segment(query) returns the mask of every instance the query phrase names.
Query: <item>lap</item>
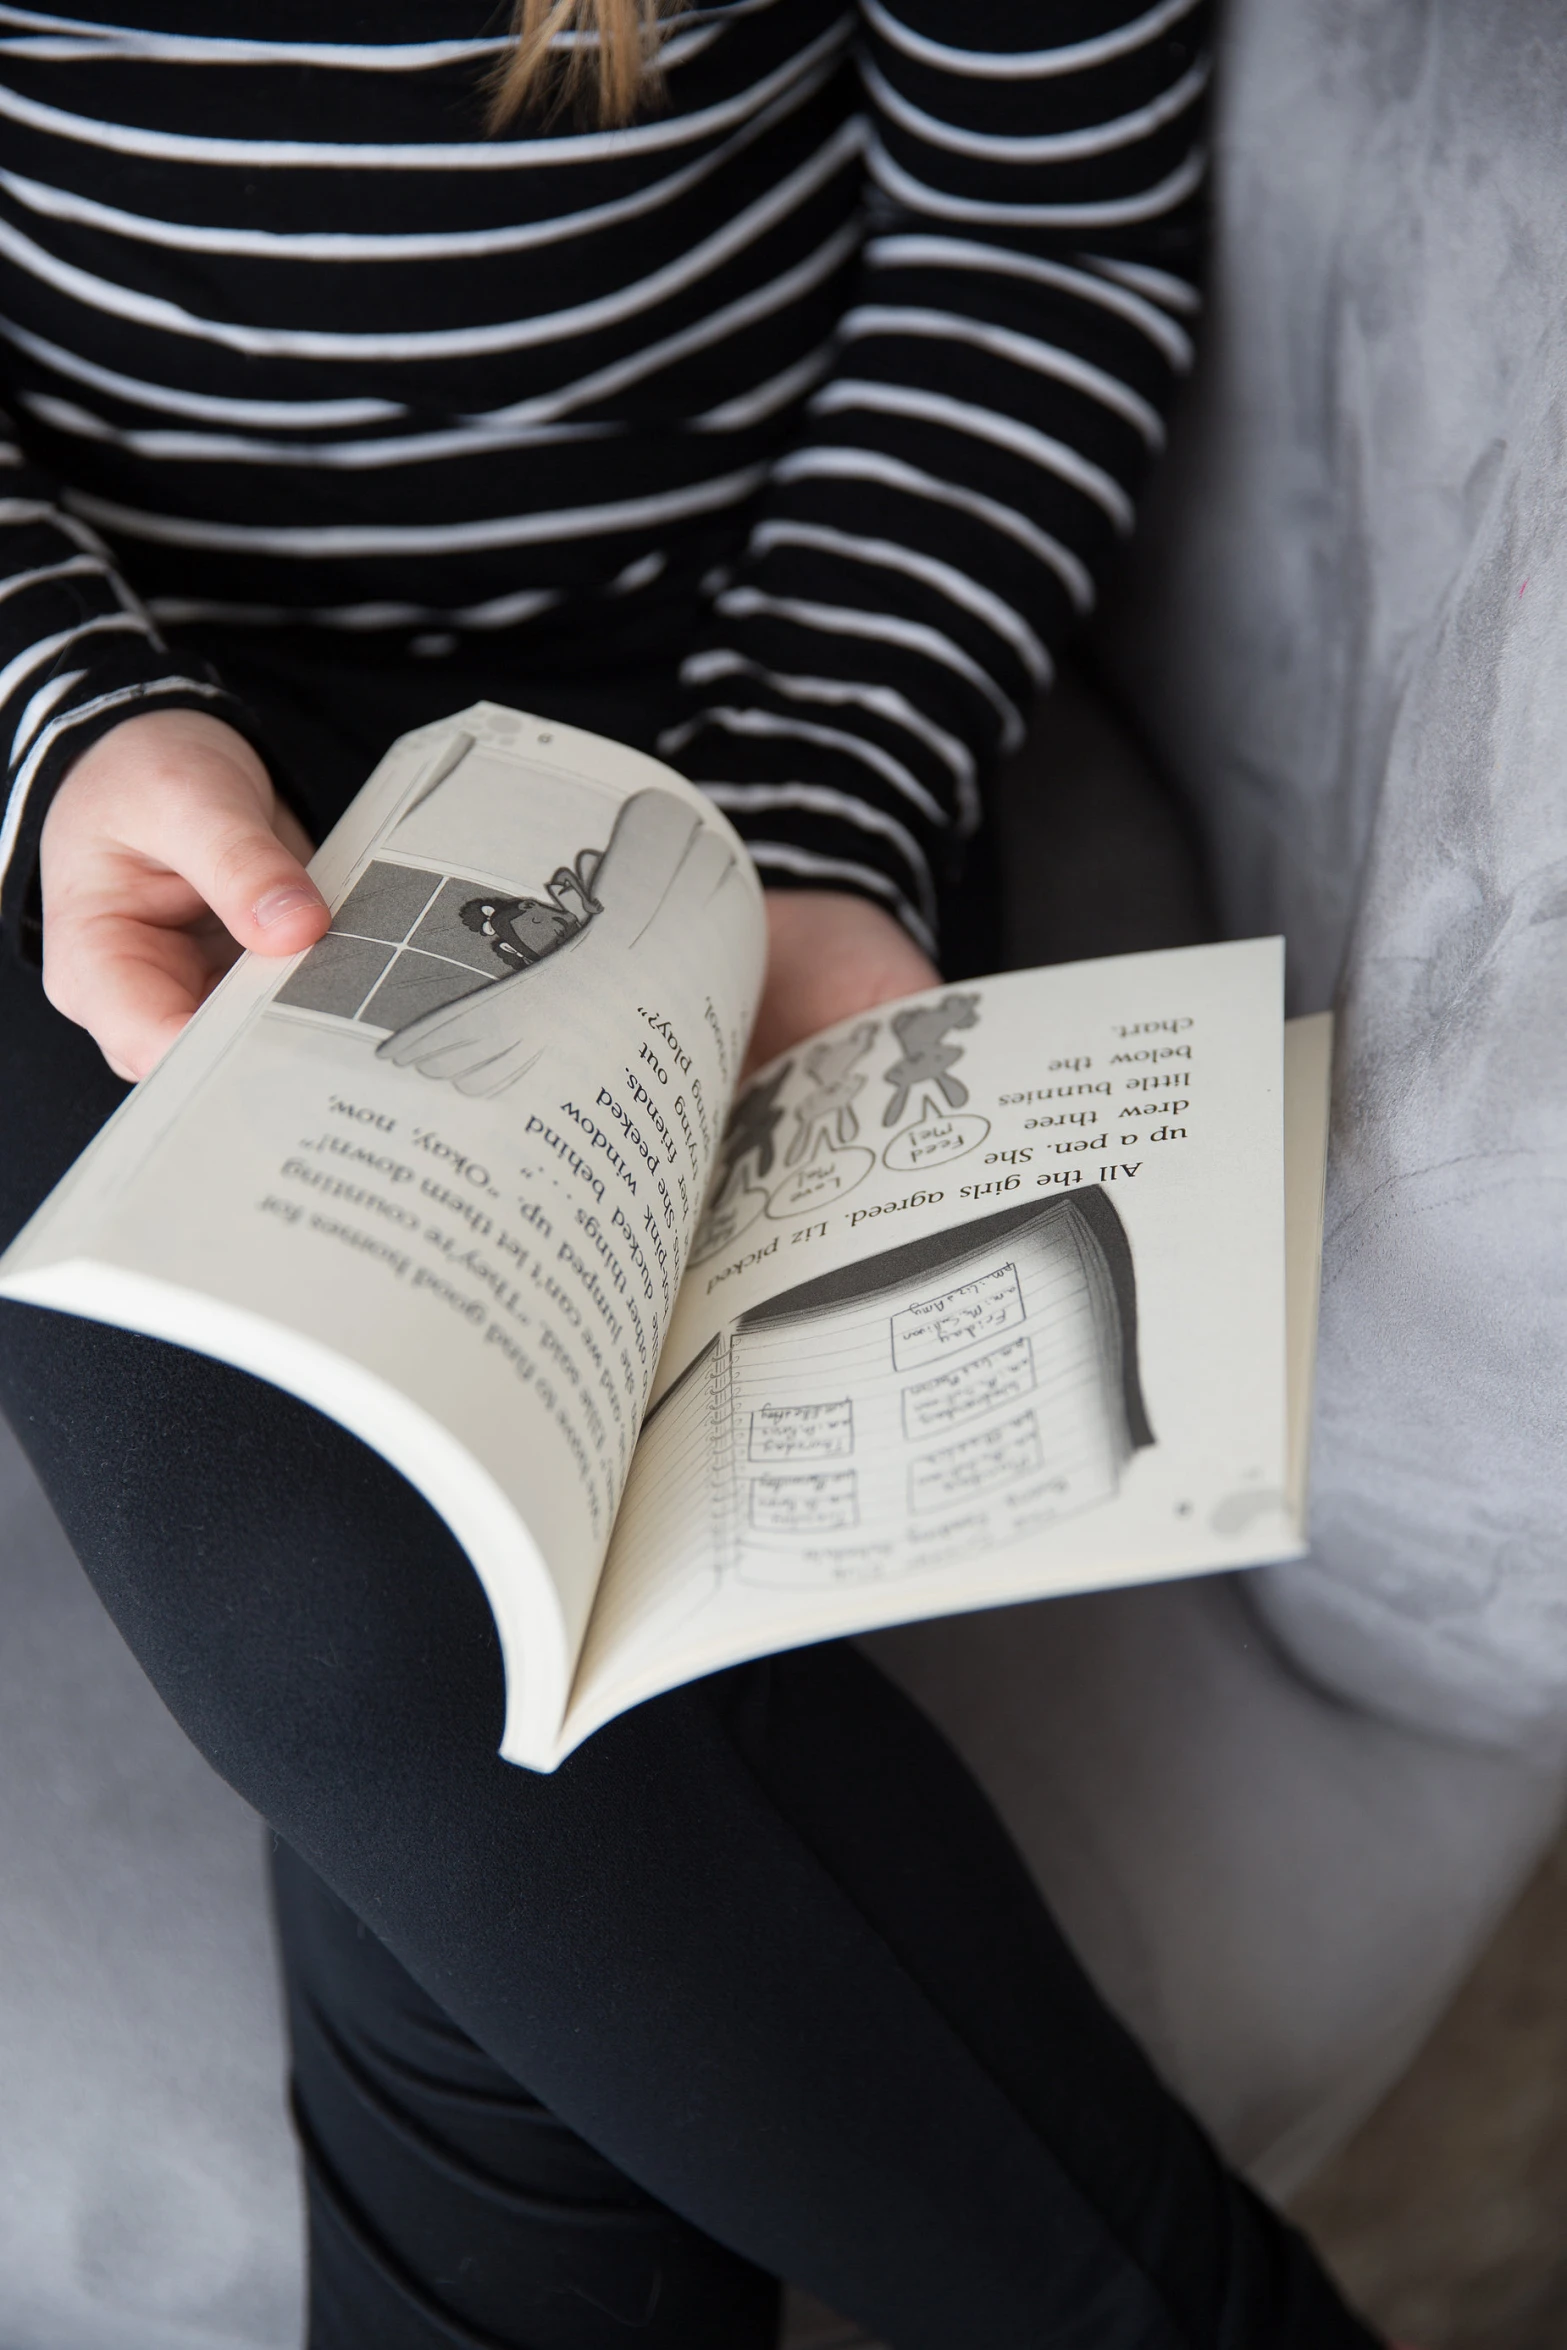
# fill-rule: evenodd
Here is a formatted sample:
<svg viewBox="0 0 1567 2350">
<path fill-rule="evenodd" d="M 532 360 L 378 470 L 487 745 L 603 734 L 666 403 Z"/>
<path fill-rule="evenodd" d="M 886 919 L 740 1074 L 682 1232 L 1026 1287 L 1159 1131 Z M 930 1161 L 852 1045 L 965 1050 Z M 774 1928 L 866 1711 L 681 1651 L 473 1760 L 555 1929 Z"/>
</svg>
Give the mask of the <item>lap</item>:
<svg viewBox="0 0 1567 2350">
<path fill-rule="evenodd" d="M 379 1457 L 297 1401 L 222 1365 L 119 1331 L 10 1304 L 0 1308 L 0 1396 L 98 1590 L 171 1710 L 199 1746 L 474 2046 L 646 2192 L 767 2270 L 796 2276 L 909 2344 L 1031 2343 L 1096 2309 L 1107 2344 L 1216 2339 L 1221 2307 L 1255 2309 L 1261 2333 L 1323 2345 L 1364 2341 L 1301 2252 L 1231 2178 L 1093 1995 L 982 1796 L 923 1718 L 862 1659 L 840 1648 L 803 1652 L 673 1694 L 614 1724 L 547 1780 L 499 1762 L 502 1666 L 478 1581 L 444 1525 Z M 33 974 L 10 967 L 0 981 L 0 1046 L 10 1129 L 0 1205 L 9 1231 L 49 1189 L 121 1094 L 88 1041 L 47 1009 Z"/>
</svg>

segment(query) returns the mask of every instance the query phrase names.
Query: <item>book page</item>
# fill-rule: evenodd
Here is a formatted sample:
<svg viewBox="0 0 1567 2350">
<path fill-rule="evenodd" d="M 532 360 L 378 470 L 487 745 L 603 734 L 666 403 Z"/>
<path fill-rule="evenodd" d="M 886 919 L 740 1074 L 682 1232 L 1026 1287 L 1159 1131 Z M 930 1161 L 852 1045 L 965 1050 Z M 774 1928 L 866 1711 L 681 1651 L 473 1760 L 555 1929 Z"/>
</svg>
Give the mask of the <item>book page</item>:
<svg viewBox="0 0 1567 2350">
<path fill-rule="evenodd" d="M 1282 950 L 1266 939 L 1066 966 L 941 989 L 829 1031 L 758 1074 L 736 1104 L 604 1573 L 568 1716 L 567 1744 L 643 1695 L 751 1654 L 912 1618 L 1040 1594 L 1295 1556 L 1304 1546 L 1289 1492 L 1281 1107 Z"/>
<path fill-rule="evenodd" d="M 1286 1489 L 1292 1514 L 1305 1530 L 1320 1298 L 1334 1023 L 1331 1011 L 1287 1020 L 1284 1035 L 1284 1136 L 1286 1227 L 1286 1302 L 1288 1451 Z"/>
<path fill-rule="evenodd" d="M 121 1323 L 217 1355 L 295 1392 L 372 1443 L 432 1500 L 475 1562 L 500 1627 L 509 1687 L 505 1754 L 531 1761 L 554 1739 L 756 1003 L 766 947 L 759 884 L 739 842 L 714 807 L 659 763 L 593 736 L 486 705 L 398 743 L 319 854 L 312 870 L 335 912 L 329 936 L 290 963 L 245 958 L 0 1263 L 3 1293 Z"/>
</svg>

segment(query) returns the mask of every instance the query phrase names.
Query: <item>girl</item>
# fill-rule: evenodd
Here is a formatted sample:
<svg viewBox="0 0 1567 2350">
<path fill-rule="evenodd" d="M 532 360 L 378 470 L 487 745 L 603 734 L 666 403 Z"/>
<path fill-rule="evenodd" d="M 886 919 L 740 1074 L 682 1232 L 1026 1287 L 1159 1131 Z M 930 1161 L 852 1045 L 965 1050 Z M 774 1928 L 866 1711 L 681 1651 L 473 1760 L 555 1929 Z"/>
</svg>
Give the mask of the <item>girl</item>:
<svg viewBox="0 0 1567 2350">
<path fill-rule="evenodd" d="M 1120 537 L 1187 351 L 1198 243 L 1204 12 L 1197 0 L 727 0 L 664 17 L 653 0 L 525 0 L 511 31 L 479 0 L 90 0 L 87 16 L 0 7 L 0 345 L 14 422 L 0 532 L 7 1235 L 167 1045 L 236 947 L 291 954 L 326 926 L 302 860 L 394 734 L 487 694 L 658 749 L 713 794 L 744 832 L 771 892 L 772 960 L 757 1052 L 933 980 L 944 920 L 982 929 L 981 794 Z M 641 1708 L 543 1780 L 497 1761 L 500 1672 L 489 1612 L 448 1532 L 378 1458 L 286 1396 L 152 1341 L 8 1305 L 0 1319 L 2 1397 L 104 1599 L 176 1716 L 273 1827 L 310 2223 L 313 2350 L 485 2345 L 761 2350 L 792 2276 L 907 2350 L 1353 2350 L 1370 2342 L 1297 2239 L 1230 2174 L 1095 1998 L 974 1785 L 926 1724 L 854 1650 L 827 1646 L 728 1674 Z"/>
</svg>

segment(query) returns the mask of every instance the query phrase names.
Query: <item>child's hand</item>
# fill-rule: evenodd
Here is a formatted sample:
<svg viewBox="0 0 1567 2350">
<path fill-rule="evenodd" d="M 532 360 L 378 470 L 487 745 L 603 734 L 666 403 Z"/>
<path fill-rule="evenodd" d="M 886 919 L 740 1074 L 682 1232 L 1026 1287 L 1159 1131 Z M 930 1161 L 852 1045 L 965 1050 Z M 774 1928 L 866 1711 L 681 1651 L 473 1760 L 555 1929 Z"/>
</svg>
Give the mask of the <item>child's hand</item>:
<svg viewBox="0 0 1567 2350">
<path fill-rule="evenodd" d="M 892 999 L 940 985 L 940 974 L 893 917 L 863 897 L 828 891 L 768 891 L 769 957 L 763 995 L 752 1037 L 746 1068 L 755 1068 L 803 1038 L 839 1020 Z"/>
<path fill-rule="evenodd" d="M 134 1080 L 149 1072 L 242 948 L 284 957 L 311 945 L 329 926 L 329 909 L 303 868 L 311 847 L 296 819 L 280 805 L 261 759 L 240 734 L 207 713 L 175 709 L 127 719 L 93 744 L 73 766 L 46 819 L 41 839 L 45 990 L 57 1010 L 89 1030 L 116 1074 Z"/>
</svg>

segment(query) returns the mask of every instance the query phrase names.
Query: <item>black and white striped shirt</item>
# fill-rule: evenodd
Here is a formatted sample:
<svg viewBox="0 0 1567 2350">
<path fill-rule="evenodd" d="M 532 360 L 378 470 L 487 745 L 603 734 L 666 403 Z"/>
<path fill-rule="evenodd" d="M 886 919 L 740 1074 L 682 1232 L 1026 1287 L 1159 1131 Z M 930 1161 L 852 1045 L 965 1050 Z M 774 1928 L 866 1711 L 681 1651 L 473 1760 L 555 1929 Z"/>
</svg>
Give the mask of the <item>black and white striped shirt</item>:
<svg viewBox="0 0 1567 2350">
<path fill-rule="evenodd" d="M 0 374 L 14 430 L 0 457 L 0 730 L 9 776 L 0 847 L 4 915 L 15 936 L 48 795 L 79 750 L 123 716 L 169 703 L 246 717 L 181 643 L 183 629 L 366 631 L 434 659 L 453 641 L 605 620 L 695 565 L 707 584 L 703 626 L 682 671 L 690 715 L 662 746 L 738 823 L 767 878 L 866 889 L 929 940 L 940 873 L 975 815 L 983 771 L 1009 744 L 1131 514 L 1174 379 L 1187 364 L 1200 210 L 1204 0 L 727 0 L 682 15 L 666 45 L 664 90 L 627 129 L 594 132 L 568 118 L 487 134 L 484 78 L 506 46 L 488 0 L 100 0 L 83 16 L 0 4 Z"/>
</svg>

